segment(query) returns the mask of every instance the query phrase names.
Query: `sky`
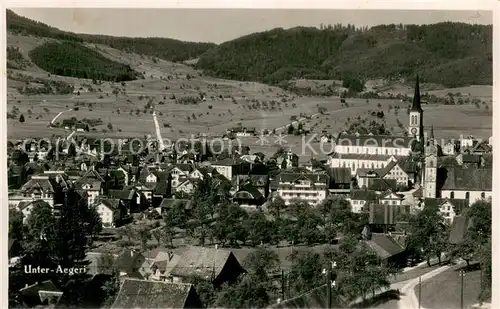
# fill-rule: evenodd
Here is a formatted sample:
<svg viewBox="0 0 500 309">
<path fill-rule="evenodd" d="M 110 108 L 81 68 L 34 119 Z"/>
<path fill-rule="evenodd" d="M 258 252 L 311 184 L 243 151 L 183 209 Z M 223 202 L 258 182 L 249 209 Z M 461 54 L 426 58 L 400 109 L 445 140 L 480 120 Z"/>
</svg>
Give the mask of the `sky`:
<svg viewBox="0 0 500 309">
<path fill-rule="evenodd" d="M 299 26 L 312 26 L 317 27 L 321 24 L 353 24 L 357 26 L 373 26 L 381 24 L 429 24 L 446 21 L 451 21 L 481 24 L 493 24 L 493 15 L 491 11 L 461 11 L 371 10 L 353 10 L 253 9 L 138 9 L 112 8 L 108 9 L 74 8 L 19 8 L 12 10 L 18 14 L 50 25 L 64 30 L 78 33 L 99 34 L 118 36 L 139 37 L 164 37 L 188 41 L 222 43 L 251 33 L 264 31 L 279 27 L 288 28 Z"/>
</svg>

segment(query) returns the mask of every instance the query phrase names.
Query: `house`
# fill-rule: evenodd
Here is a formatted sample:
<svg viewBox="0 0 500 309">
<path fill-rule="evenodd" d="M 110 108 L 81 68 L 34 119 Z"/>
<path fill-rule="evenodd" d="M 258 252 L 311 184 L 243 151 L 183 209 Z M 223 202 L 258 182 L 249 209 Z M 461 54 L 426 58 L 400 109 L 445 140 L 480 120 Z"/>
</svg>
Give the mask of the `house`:
<svg viewBox="0 0 500 309">
<path fill-rule="evenodd" d="M 181 180 L 175 189 L 174 188 L 175 192 L 174 194 L 181 195 L 183 196 L 192 194 L 194 191 L 197 183 L 197 179 L 192 179 L 189 178 Z"/>
<path fill-rule="evenodd" d="M 299 157 L 290 150 L 287 151 L 282 153 L 275 157 L 277 167 L 281 169 L 288 169 L 295 168 L 299 166 Z"/>
<path fill-rule="evenodd" d="M 75 182 L 75 187 L 82 190 L 86 191 L 88 195 L 88 203 L 89 205 L 93 204 L 96 198 L 104 193 L 104 185 L 106 181 L 95 169 L 93 165 L 82 177 Z"/>
<path fill-rule="evenodd" d="M 448 155 L 453 156 L 457 154 L 460 150 L 460 141 L 456 141 L 453 140 L 446 142 L 442 149 L 444 155 Z"/>
<path fill-rule="evenodd" d="M 90 262 L 86 267 L 87 269 L 87 274 L 93 277 L 98 276 L 111 276 L 113 271 L 113 265 L 115 261 L 116 257 L 110 253 L 96 252 L 86 252 L 86 260 Z"/>
<path fill-rule="evenodd" d="M 42 200 L 52 206 L 57 202 L 58 196 L 61 192 L 57 177 L 50 177 L 49 175 L 41 174 L 38 175 L 33 175 L 21 188 L 21 193 L 24 201 L 29 201 Z"/>
<path fill-rule="evenodd" d="M 250 163 L 247 162 L 240 159 L 233 159 L 227 158 L 227 159 L 211 162 L 211 166 L 216 170 L 218 174 L 222 175 L 231 182 L 233 175 L 238 175 L 248 174 L 250 170 Z"/>
<path fill-rule="evenodd" d="M 232 179 L 232 187 L 235 188 L 235 191 L 238 191 L 240 187 L 249 184 L 256 188 L 264 198 L 267 198 L 269 194 L 269 183 L 270 183 L 268 175 L 235 175 Z"/>
<path fill-rule="evenodd" d="M 356 170 L 355 178 L 356 176 L 357 186 L 360 188 L 367 188 L 369 185 L 372 179 L 376 179 L 380 178 L 378 169 L 372 169 L 360 168 Z"/>
<path fill-rule="evenodd" d="M 360 213 L 364 211 L 367 204 L 369 203 L 373 203 L 378 201 L 378 196 L 375 191 L 373 191 L 365 189 L 353 189 L 350 194 L 350 196 L 346 199 L 351 205 L 351 211 L 354 213 Z"/>
<path fill-rule="evenodd" d="M 380 204 L 393 205 L 401 206 L 404 199 L 404 195 L 391 192 L 392 191 L 389 191 L 384 194 L 382 194 L 379 198 Z"/>
<path fill-rule="evenodd" d="M 127 278 L 123 283 L 113 304 L 110 309 L 139 308 L 163 308 L 167 309 L 182 308 L 205 308 L 202 304 L 200 298 L 192 284 L 177 283 L 131 279 Z"/>
<path fill-rule="evenodd" d="M 120 278 L 122 280 L 127 277 L 128 278 L 134 278 L 143 279 L 143 276 L 140 271 L 141 268 L 146 259 L 141 253 L 136 250 L 132 249 L 125 249 L 115 260 L 113 264 L 113 268 L 119 272 Z"/>
<path fill-rule="evenodd" d="M 76 131 L 79 132 L 89 132 L 90 130 L 89 131 L 89 126 L 85 123 L 77 123 L 75 126 Z"/>
<path fill-rule="evenodd" d="M 397 185 L 400 186 L 405 186 L 403 187 L 409 186 L 410 176 L 403 169 L 399 164 L 399 162 L 393 161 L 391 161 L 383 168 L 378 171 L 379 178 L 380 177 L 384 179 L 392 179 L 396 180 Z"/>
<path fill-rule="evenodd" d="M 124 218 L 129 214 L 122 203 L 120 199 L 115 199 L 103 197 L 97 197 L 93 205 L 95 206 L 104 227 L 116 227 L 120 222 Z"/>
<path fill-rule="evenodd" d="M 265 197 L 256 187 L 249 183 L 239 187 L 238 191 L 233 194 L 233 201 L 237 203 L 241 206 L 248 207 L 257 207 L 262 205 L 265 201 Z"/>
<path fill-rule="evenodd" d="M 392 237 L 392 235 L 379 233 L 370 233 L 370 236 L 364 241 L 377 255 L 380 262 L 386 264 L 390 264 L 402 267 L 406 266 L 406 259 L 405 248 Z"/>
<path fill-rule="evenodd" d="M 465 208 L 469 207 L 468 200 L 464 199 L 459 199 L 437 198 L 425 198 L 423 204 L 424 202 L 424 207 L 431 207 L 439 210 L 439 211 L 448 223 L 448 224 L 452 224 L 455 217 L 461 215 Z"/>
<path fill-rule="evenodd" d="M 23 215 L 23 222 L 26 223 L 31 213 L 35 207 L 40 204 L 46 204 L 52 207 L 53 205 L 48 204 L 46 201 L 42 200 L 36 200 L 34 201 L 24 201 L 20 202 L 17 206 L 17 208 Z"/>
<path fill-rule="evenodd" d="M 337 195 L 348 195 L 352 186 L 353 180 L 350 168 L 327 168 L 327 173 L 329 176 L 329 193 Z"/>
<path fill-rule="evenodd" d="M 171 281 L 172 279 L 170 272 L 173 268 L 178 262 L 182 256 L 169 252 L 160 251 L 155 257 L 151 266 L 152 274 L 150 277 L 151 280 L 162 281 Z"/>
<path fill-rule="evenodd" d="M 451 199 L 466 199 L 470 205 L 481 199 L 491 198 L 492 194 L 492 181 L 493 173 L 492 169 L 486 168 L 482 169 L 464 168 L 449 168 L 447 171 L 446 179 L 441 189 L 441 197 Z"/>
<path fill-rule="evenodd" d="M 293 199 L 300 199 L 312 205 L 317 205 L 326 199 L 328 190 L 329 180 L 327 173 L 305 173 L 281 172 L 277 177 L 278 185 L 277 194 L 284 200 L 286 205 L 290 204 Z"/>
<path fill-rule="evenodd" d="M 183 282 L 189 280 L 192 276 L 197 276 L 204 280 L 208 280 L 218 287 L 225 283 L 232 283 L 245 271 L 231 251 L 222 249 L 190 246 L 187 250 L 182 253 L 178 262 L 172 269 L 170 273 L 172 277 L 173 282 Z"/>
<path fill-rule="evenodd" d="M 146 204 L 145 197 L 138 192 L 135 188 L 131 187 L 127 187 L 121 190 L 108 190 L 107 197 L 114 199 L 119 199 L 121 203 L 122 203 L 128 214 L 140 212 L 146 208 Z"/>
<path fill-rule="evenodd" d="M 51 280 L 45 281 L 28 286 L 19 290 L 20 299 L 25 307 L 30 308 L 43 305 L 45 306 L 50 305 L 54 305 L 58 304 L 60 300 L 63 295 L 63 291 L 54 284 Z"/>
<path fill-rule="evenodd" d="M 158 208 L 160 214 L 162 214 L 166 211 L 173 208 L 179 206 L 177 205 L 181 205 L 183 209 L 184 209 L 188 211 L 192 209 L 192 200 L 190 199 L 164 198 L 166 199 L 163 199 Z"/>
</svg>

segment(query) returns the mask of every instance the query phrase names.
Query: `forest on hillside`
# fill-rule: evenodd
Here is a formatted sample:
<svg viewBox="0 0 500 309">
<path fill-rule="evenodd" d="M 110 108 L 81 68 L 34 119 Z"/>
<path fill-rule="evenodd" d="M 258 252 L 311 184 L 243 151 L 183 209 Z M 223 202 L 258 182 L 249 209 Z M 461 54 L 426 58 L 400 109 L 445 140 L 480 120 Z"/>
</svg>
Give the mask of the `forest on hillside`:
<svg viewBox="0 0 500 309">
<path fill-rule="evenodd" d="M 217 77 L 241 80 L 251 80 L 274 84 L 296 78 L 319 79 L 342 79 L 354 77 L 360 79 L 384 78 L 395 79 L 412 76 L 419 73 L 424 82 L 439 83 L 449 87 L 455 87 L 473 84 L 492 84 L 492 26 L 446 22 L 430 25 L 383 25 L 370 28 L 357 28 L 351 25 L 338 25 L 319 28 L 299 27 L 286 30 L 279 28 L 242 37 L 222 44 L 202 55 L 196 66 Z"/>
<path fill-rule="evenodd" d="M 99 53 L 80 44 L 75 42 L 66 41 L 64 42 L 48 42 L 41 45 L 30 51 L 29 55 L 32 61 L 39 67 L 48 72 L 58 75 L 99 80 L 113 81 L 117 82 L 137 79 L 141 75 L 130 67 L 130 66 L 116 62 L 104 57 Z"/>
<path fill-rule="evenodd" d="M 7 10 L 7 30 L 12 33 L 27 36 L 31 35 L 33 36 L 50 38 L 67 41 L 84 42 L 107 45 L 116 49 L 125 51 L 163 59 L 170 61 L 182 61 L 198 57 L 198 56 L 217 45 L 210 43 L 185 42 L 178 40 L 166 38 L 138 38 L 118 37 L 99 35 L 79 34 L 63 31 L 40 22 L 35 21 L 18 15 L 11 10 Z"/>
<path fill-rule="evenodd" d="M 83 38 L 86 42 L 106 45 L 119 50 L 148 56 L 175 62 L 189 60 L 197 57 L 217 45 L 210 43 L 205 43 L 187 42 L 165 38 L 136 38 L 118 37 L 99 35 L 94 35 L 80 34 L 79 37 Z"/>
</svg>

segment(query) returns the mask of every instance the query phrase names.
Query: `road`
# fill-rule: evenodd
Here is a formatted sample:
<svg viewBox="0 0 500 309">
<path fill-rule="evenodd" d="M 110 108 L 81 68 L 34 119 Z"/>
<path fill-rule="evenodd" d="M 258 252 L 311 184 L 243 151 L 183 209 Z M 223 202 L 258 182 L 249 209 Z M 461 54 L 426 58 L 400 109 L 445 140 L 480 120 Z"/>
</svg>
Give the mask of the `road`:
<svg viewBox="0 0 500 309">
<path fill-rule="evenodd" d="M 52 124 L 55 123 L 55 122 L 59 116 L 61 116 L 63 113 L 74 110 L 72 109 L 71 109 L 64 111 L 60 112 L 52 119 L 50 123 Z"/>
<path fill-rule="evenodd" d="M 421 277 L 412 279 L 404 282 L 399 283 L 395 284 L 401 286 L 399 285 L 403 284 L 402 288 L 400 289 L 401 297 L 398 303 L 398 307 L 401 309 L 419 309 L 417 308 L 426 309 L 421 306 L 419 308 L 419 303 L 418 298 L 415 292 L 415 288 L 419 283 L 419 278 L 421 278 L 422 283 L 423 282 L 445 271 L 451 267 L 450 265 L 446 265 L 438 268 L 421 276 Z"/>
</svg>

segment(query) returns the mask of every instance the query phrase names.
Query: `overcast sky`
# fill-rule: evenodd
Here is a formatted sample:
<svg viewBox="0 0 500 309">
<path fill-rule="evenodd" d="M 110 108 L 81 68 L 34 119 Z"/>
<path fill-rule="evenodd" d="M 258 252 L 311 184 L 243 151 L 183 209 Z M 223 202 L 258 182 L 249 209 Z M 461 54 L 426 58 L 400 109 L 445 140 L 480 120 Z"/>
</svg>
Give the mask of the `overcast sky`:
<svg viewBox="0 0 500 309">
<path fill-rule="evenodd" d="M 445 21 L 454 21 L 481 24 L 492 24 L 493 17 L 490 11 L 417 11 L 413 10 L 399 11 L 377 10 L 289 10 L 210 9 L 83 9 L 61 8 L 23 8 L 12 10 L 21 15 L 39 21 L 64 30 L 80 33 L 101 34 L 118 36 L 147 37 L 165 37 L 188 41 L 198 41 L 219 43 L 252 33 L 268 30 L 278 27 L 287 28 L 298 26 L 313 26 L 318 27 L 321 23 L 325 24 L 348 23 L 358 26 L 372 26 L 382 24 L 398 23 L 409 24 L 427 24 Z"/>
</svg>

